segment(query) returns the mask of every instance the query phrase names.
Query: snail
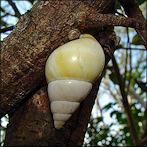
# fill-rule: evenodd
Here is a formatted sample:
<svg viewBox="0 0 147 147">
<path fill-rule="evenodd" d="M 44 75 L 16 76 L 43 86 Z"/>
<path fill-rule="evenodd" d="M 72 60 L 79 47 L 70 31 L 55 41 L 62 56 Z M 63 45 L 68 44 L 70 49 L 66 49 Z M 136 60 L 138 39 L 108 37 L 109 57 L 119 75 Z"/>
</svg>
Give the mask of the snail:
<svg viewBox="0 0 147 147">
<path fill-rule="evenodd" d="M 79 30 L 77 29 L 72 29 L 68 34 L 68 38 L 69 40 L 73 40 L 79 38 L 80 34 L 81 34 Z"/>
<path fill-rule="evenodd" d="M 54 127 L 57 129 L 61 129 L 65 123 L 78 108 L 80 104 L 87 96 L 90 92 L 92 88 L 92 84 L 99 76 L 103 69 L 105 62 L 105 56 L 102 48 L 98 42 L 92 35 L 88 34 L 81 34 L 79 38 L 71 41 L 59 47 L 55 50 L 52 53 L 47 60 L 45 68 L 45 74 L 48 85 L 48 91 L 49 99 L 51 103 L 50 107 L 53 115 L 54 123 Z"/>
</svg>

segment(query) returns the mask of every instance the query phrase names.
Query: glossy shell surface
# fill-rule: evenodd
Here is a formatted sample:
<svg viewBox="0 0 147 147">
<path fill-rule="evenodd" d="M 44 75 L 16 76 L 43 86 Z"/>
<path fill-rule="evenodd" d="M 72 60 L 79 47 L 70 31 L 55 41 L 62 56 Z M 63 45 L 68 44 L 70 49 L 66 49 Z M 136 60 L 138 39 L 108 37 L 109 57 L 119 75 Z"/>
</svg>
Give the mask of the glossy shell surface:
<svg viewBox="0 0 147 147">
<path fill-rule="evenodd" d="M 88 34 L 82 34 L 79 39 L 74 40 L 67 43 L 57 48 L 49 57 L 46 63 L 45 72 L 46 78 L 48 85 L 48 93 L 51 104 L 50 107 L 53 114 L 54 124 L 55 128 L 57 129 L 61 129 L 65 123 L 78 108 L 81 102 L 86 98 L 90 91 L 92 87 L 92 84 L 99 76 L 104 67 L 105 59 L 104 53 L 102 48 L 96 39 L 92 36 Z"/>
<path fill-rule="evenodd" d="M 62 128 L 64 124 L 71 116 L 77 109 L 79 107 L 81 100 L 82 102 L 89 93 L 92 87 L 92 84 L 88 82 L 75 80 L 56 80 L 51 82 L 50 82 L 48 86 L 48 91 L 49 97 L 51 104 L 51 111 L 53 115 L 54 123 L 55 128 L 58 129 Z"/>
<path fill-rule="evenodd" d="M 67 43 L 61 46 L 54 51 L 50 56 L 47 61 L 46 66 L 45 72 L 47 81 L 48 82 L 53 80 L 65 78 L 78 79 L 91 82 L 95 81 L 98 77 L 102 70 L 104 66 L 105 60 L 105 58 L 102 47 L 100 45 L 95 39 L 92 39 L 95 37 L 81 37 L 80 39 L 74 40 Z"/>
</svg>

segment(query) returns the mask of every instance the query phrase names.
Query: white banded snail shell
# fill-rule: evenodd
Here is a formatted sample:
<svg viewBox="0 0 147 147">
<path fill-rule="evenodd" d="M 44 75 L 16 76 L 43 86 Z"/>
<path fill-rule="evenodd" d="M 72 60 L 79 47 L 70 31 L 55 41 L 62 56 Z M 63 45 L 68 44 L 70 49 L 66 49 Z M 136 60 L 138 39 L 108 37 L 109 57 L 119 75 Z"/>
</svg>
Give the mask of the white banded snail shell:
<svg viewBox="0 0 147 147">
<path fill-rule="evenodd" d="M 58 129 L 62 128 L 65 123 L 77 109 L 82 101 L 86 98 L 90 91 L 92 87 L 92 83 L 98 78 L 103 69 L 105 62 L 105 56 L 102 48 L 98 42 L 92 35 L 88 34 L 82 34 L 79 39 L 74 40 L 67 43 L 57 48 L 49 57 L 46 63 L 45 72 L 46 78 L 48 85 L 48 93 L 51 104 L 51 110 L 53 114 L 54 124 L 55 128 Z"/>
</svg>

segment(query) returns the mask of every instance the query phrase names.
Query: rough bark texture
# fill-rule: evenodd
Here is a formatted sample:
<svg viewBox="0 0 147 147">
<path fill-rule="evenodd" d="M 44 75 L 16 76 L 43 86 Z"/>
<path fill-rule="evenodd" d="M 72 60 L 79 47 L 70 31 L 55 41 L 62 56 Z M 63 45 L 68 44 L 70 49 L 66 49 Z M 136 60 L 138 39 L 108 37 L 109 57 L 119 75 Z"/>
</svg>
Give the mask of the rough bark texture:
<svg viewBox="0 0 147 147">
<path fill-rule="evenodd" d="M 43 2 L 45 1 L 38 2 L 33 6 L 31 10 L 24 14 L 16 25 L 11 33 L 4 41 L 2 45 L 1 68 L 2 73 L 1 76 L 1 113 L 1 117 L 12 110 L 12 108 L 16 108 L 33 90 L 40 85 L 41 82 L 45 79 L 44 72 L 45 61 L 52 51 L 64 43 L 68 42 L 68 33 L 71 29 L 75 28 L 79 28 L 82 33 L 85 28 L 84 20 L 85 13 L 91 11 L 92 15 L 96 10 L 100 13 L 111 13 L 113 9 L 114 5 L 114 0 L 108 1 L 104 0 L 102 1 L 62 1 L 51 1 Z M 91 33 L 95 34 L 99 31 L 97 29 Z"/>
<path fill-rule="evenodd" d="M 146 21 L 140 9 L 136 0 L 128 0 L 130 1 L 126 0 L 119 0 L 121 4 L 124 8 L 125 12 L 126 13 L 128 17 L 133 18 L 137 20 L 142 21 L 145 25 L 146 23 Z M 146 48 L 147 50 L 147 32 L 146 34 L 147 30 L 147 24 L 144 30 L 140 30 L 136 29 L 136 31 L 141 40 L 143 44 Z M 135 16 L 134 14 L 135 11 Z"/>
<path fill-rule="evenodd" d="M 84 137 L 87 127 L 92 109 L 97 93 L 102 76 L 99 79 L 94 85 L 92 90 L 88 97 L 82 103 L 80 107 L 66 124 L 64 128 L 58 131 L 53 126 L 52 115 L 49 108 L 49 102 L 45 88 L 41 89 L 36 93 L 24 104 L 20 107 L 20 102 L 26 98 L 28 99 L 40 86 L 40 85 L 45 79 L 44 71 L 45 61 L 52 51 L 62 44 L 66 43 L 68 40 L 68 32 L 73 28 L 79 28 L 81 32 L 87 32 L 93 34 L 99 40 L 103 47 L 108 44 L 113 50 L 115 46 L 115 35 L 113 31 L 113 27 L 101 27 L 98 29 L 87 28 L 83 22 L 85 22 L 83 15 L 83 11 L 93 14 L 96 10 L 99 13 L 114 13 L 114 0 L 108 1 L 104 0 L 102 1 L 88 1 L 84 2 L 76 1 L 70 1 L 62 2 L 58 1 L 42 2 L 37 2 L 30 11 L 23 15 L 10 35 L 5 40 L 3 44 L 2 57 L 2 100 L 1 98 L 2 106 L 2 112 L 1 116 L 9 112 L 19 104 L 19 107 L 13 115 L 10 115 L 10 122 L 8 126 L 5 143 L 5 146 L 22 146 L 26 145 L 33 146 L 52 146 L 50 145 L 59 146 L 82 146 Z M 106 54 L 106 63 L 108 62 L 109 58 Z"/>
<path fill-rule="evenodd" d="M 82 1 L 41 1 L 36 3 L 32 8 L 32 9 L 22 16 L 12 32 L 4 41 L 2 49 L 2 82 L 1 117 L 7 113 L 11 114 L 6 136 L 5 146 L 82 146 L 84 137 L 91 112 L 99 87 L 99 85 L 105 71 L 104 69 L 103 73 L 99 79 L 94 83 L 91 92 L 85 100 L 81 104 L 79 108 L 65 125 L 63 129 L 59 130 L 54 129 L 53 124 L 52 115 L 50 111 L 49 103 L 46 87 L 42 87 L 42 83 L 45 81 L 44 68 L 46 60 L 53 50 L 59 46 L 69 41 L 67 36 L 69 31 L 74 28 L 78 28 L 83 33 L 87 32 L 95 36 L 106 52 L 106 66 L 110 58 L 106 49 L 109 48 L 114 51 L 116 43 L 115 44 L 116 37 L 112 26 L 116 24 L 120 25 L 118 21 L 115 24 L 116 18 L 112 19 L 113 23 L 108 23 L 109 27 L 106 24 L 106 16 L 104 20 L 101 14 L 98 18 L 96 16 L 100 14 L 114 13 L 116 8 L 115 4 L 115 0 L 98 0 L 86 1 L 80 0 Z M 133 27 L 141 28 L 137 25 L 132 24 L 129 19 L 129 23 Z M 94 20 L 98 22 L 101 17 L 101 23 L 97 23 L 93 24 Z M 139 23 L 139 26 L 143 25 Z"/>
<path fill-rule="evenodd" d="M 50 103 L 48 98 L 47 91 L 46 92 L 47 87 L 44 87 L 39 90 L 22 106 L 17 110 L 10 119 L 10 122 L 7 131 L 5 142 L 5 146 L 59 146 L 82 146 L 84 137 L 87 127 L 87 125 L 89 121 L 90 115 L 98 89 L 100 82 L 100 80 L 98 80 L 93 87 L 93 91 L 86 99 L 81 105 L 79 108 L 73 115 L 66 123 L 62 129 L 58 130 L 56 130 L 53 126 L 53 121 L 52 116 L 49 105 Z"/>
</svg>

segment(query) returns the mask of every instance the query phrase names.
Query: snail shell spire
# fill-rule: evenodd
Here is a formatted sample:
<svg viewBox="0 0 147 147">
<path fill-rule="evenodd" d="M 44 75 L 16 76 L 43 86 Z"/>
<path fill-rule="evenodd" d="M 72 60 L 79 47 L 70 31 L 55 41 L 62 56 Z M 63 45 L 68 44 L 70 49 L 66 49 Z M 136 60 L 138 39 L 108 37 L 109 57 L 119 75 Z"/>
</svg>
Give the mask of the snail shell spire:
<svg viewBox="0 0 147 147">
<path fill-rule="evenodd" d="M 46 78 L 48 85 L 48 93 L 51 104 L 51 110 L 53 114 L 54 124 L 55 128 L 58 129 L 62 128 L 65 123 L 78 108 L 81 102 L 86 98 L 90 91 L 92 87 L 92 83 L 98 78 L 103 69 L 105 61 L 105 58 L 104 53 L 102 48 L 98 42 L 92 35 L 88 34 L 82 34 L 79 39 L 74 40 L 67 43 L 57 48 L 49 57 L 46 63 L 45 72 Z"/>
</svg>

